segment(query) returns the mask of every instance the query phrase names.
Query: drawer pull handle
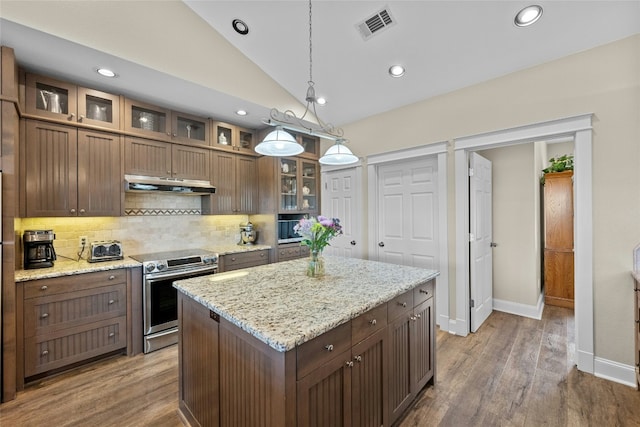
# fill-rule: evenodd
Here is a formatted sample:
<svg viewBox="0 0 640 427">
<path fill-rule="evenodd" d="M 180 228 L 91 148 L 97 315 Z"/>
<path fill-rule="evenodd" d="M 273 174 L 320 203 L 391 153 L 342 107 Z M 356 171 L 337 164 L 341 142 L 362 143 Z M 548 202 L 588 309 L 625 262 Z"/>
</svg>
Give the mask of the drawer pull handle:
<svg viewBox="0 0 640 427">
<path fill-rule="evenodd" d="M 358 355 L 354 357 L 354 360 L 358 362 L 362 362 L 362 356 L 360 355 Z"/>
<path fill-rule="evenodd" d="M 112 299 L 110 300 L 109 300 L 108 304 L 110 305 L 114 304 L 115 301 Z"/>
<path fill-rule="evenodd" d="M 368 322 L 373 326 L 375 326 L 377 322 L 376 319 L 373 319 Z"/>
<path fill-rule="evenodd" d="M 108 279 L 109 280 L 114 280 L 115 278 L 115 276 L 114 275 L 110 275 Z"/>
<path fill-rule="evenodd" d="M 110 339 L 111 338 L 115 336 L 115 334 L 116 333 L 112 332 L 110 333 L 109 334 Z"/>
<path fill-rule="evenodd" d="M 405 302 L 398 302 L 398 306 L 399 305 L 405 308 L 407 307 L 407 303 Z"/>
<path fill-rule="evenodd" d="M 49 288 L 45 285 L 43 285 L 41 288 L 42 291 L 45 291 Z"/>
<path fill-rule="evenodd" d="M 352 368 L 354 365 L 353 361 L 347 361 L 346 364 L 347 367 Z"/>
<path fill-rule="evenodd" d="M 41 354 L 43 356 L 45 356 L 49 354 L 49 351 L 47 350 L 43 350 Z"/>
<path fill-rule="evenodd" d="M 45 319 L 46 318 L 50 315 L 47 313 L 43 313 L 41 316 L 41 318 Z"/>
<path fill-rule="evenodd" d="M 326 344 L 325 348 L 328 352 L 332 352 L 334 348 L 335 347 L 331 344 L 327 345 Z"/>
<path fill-rule="evenodd" d="M 419 292 L 422 293 L 427 294 L 428 296 L 429 292 L 429 291 L 424 289 L 420 289 Z"/>
</svg>

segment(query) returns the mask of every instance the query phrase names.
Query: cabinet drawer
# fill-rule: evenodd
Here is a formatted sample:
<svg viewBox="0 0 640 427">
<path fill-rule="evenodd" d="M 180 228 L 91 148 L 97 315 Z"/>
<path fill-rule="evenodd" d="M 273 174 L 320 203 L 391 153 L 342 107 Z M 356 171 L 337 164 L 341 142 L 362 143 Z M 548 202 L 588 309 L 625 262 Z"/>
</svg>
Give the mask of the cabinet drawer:
<svg viewBox="0 0 640 427">
<path fill-rule="evenodd" d="M 347 322 L 301 345 L 297 349 L 297 378 L 300 379 L 313 371 L 318 367 L 328 362 L 345 351 L 350 350 L 351 346 L 351 322 Z"/>
<path fill-rule="evenodd" d="M 383 304 L 375 308 L 374 308 L 352 320 L 352 343 L 355 345 L 379 330 L 384 329 L 387 325 L 387 304 Z"/>
<path fill-rule="evenodd" d="M 434 294 L 434 280 L 431 280 L 418 286 L 414 290 L 414 306 L 416 306 L 430 298 L 432 298 Z"/>
<path fill-rule="evenodd" d="M 414 305 L 413 297 L 414 295 L 414 290 L 410 290 L 400 295 L 389 301 L 387 306 L 388 310 L 388 321 L 390 322 L 395 319 L 401 315 L 409 312 L 413 309 Z"/>
<path fill-rule="evenodd" d="M 27 377 L 61 367 L 126 347 L 126 316 L 93 323 L 80 327 L 68 329 L 47 335 L 46 338 L 31 337 L 25 339 L 25 376 Z"/>
<path fill-rule="evenodd" d="M 107 286 L 68 293 L 57 294 L 27 299 L 24 304 L 24 329 L 25 337 L 52 333 L 62 329 L 70 328 L 93 322 L 126 315 L 126 284 L 116 284 L 111 286 Z"/>
<path fill-rule="evenodd" d="M 39 297 L 100 287 L 120 283 L 126 283 L 126 269 L 117 269 L 106 271 L 66 276 L 48 279 L 37 280 L 26 282 L 24 286 L 24 298 L 26 299 Z"/>
<path fill-rule="evenodd" d="M 255 251 L 223 255 L 223 261 L 224 271 L 229 271 L 243 268 L 247 268 L 255 266 L 268 264 L 269 261 L 268 250 L 258 250 L 260 251 Z"/>
<path fill-rule="evenodd" d="M 278 249 L 278 255 L 279 253 L 278 261 L 284 261 L 301 258 L 301 253 L 302 253 L 300 245 L 295 247 L 290 247 L 282 248 Z"/>
</svg>

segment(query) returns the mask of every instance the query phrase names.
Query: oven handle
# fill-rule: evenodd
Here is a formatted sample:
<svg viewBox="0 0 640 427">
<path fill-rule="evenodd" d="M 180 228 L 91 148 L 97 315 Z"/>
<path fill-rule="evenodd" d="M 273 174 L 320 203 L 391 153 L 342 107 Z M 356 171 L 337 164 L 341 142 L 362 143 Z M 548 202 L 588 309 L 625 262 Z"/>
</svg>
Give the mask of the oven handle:
<svg viewBox="0 0 640 427">
<path fill-rule="evenodd" d="M 214 266 L 208 266 L 195 269 L 185 269 L 177 271 L 170 272 L 164 273 L 159 273 L 149 274 L 144 277 L 148 280 L 169 279 L 189 275 L 201 273 L 205 273 L 209 272 L 212 274 L 216 273 L 218 269 L 218 265 Z"/>
</svg>

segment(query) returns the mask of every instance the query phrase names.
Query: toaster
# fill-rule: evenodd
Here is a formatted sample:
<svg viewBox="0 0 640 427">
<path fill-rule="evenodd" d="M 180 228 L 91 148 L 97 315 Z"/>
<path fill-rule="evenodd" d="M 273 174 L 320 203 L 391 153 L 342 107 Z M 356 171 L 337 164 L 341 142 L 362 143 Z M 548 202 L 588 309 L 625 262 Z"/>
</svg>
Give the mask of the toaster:
<svg viewBox="0 0 640 427">
<path fill-rule="evenodd" d="M 90 243 L 88 262 L 97 262 L 117 260 L 123 259 L 123 255 L 122 244 L 116 240 L 111 240 L 107 241 L 96 241 Z"/>
</svg>

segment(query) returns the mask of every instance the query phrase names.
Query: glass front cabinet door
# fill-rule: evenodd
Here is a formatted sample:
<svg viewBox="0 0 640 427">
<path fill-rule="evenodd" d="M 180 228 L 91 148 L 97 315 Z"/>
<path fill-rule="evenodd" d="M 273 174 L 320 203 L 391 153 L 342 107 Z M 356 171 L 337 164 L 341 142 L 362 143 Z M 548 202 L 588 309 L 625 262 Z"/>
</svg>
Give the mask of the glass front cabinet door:
<svg viewBox="0 0 640 427">
<path fill-rule="evenodd" d="M 279 210 L 281 213 L 294 212 L 301 212 L 315 214 L 319 212 L 319 200 L 320 202 L 318 164 L 314 161 L 309 161 L 298 158 L 282 158 L 278 159 L 280 192 L 280 205 Z"/>
<path fill-rule="evenodd" d="M 246 129 L 238 126 L 222 122 L 214 121 L 212 124 L 212 140 L 211 145 L 217 149 L 253 155 L 257 155 L 254 150 L 255 144 L 255 131 L 250 129 Z"/>
<path fill-rule="evenodd" d="M 209 145 L 209 136 L 210 131 L 209 126 L 209 122 L 207 119 L 189 115 L 182 113 L 174 112 L 172 118 L 172 136 L 174 141 L 192 144 L 196 144 Z"/>
<path fill-rule="evenodd" d="M 171 114 L 170 110 L 147 104 L 126 99 L 125 102 L 125 130 L 141 136 L 148 137 L 155 139 L 171 140 L 170 123 Z"/>
<path fill-rule="evenodd" d="M 42 117 L 74 123 L 80 123 L 107 129 L 120 129 L 120 96 L 78 86 L 50 78 L 33 74 L 26 74 L 26 96 L 25 109 L 28 114 L 36 115 Z"/>
</svg>

